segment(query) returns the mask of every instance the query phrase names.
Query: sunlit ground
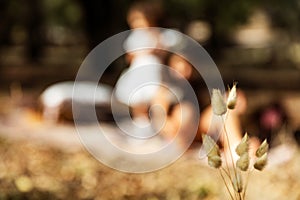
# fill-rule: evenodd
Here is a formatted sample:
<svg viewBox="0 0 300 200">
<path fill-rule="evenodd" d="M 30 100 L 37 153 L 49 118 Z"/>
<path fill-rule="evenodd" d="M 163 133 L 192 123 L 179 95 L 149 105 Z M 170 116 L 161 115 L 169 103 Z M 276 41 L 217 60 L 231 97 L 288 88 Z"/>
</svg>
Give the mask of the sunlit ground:
<svg viewBox="0 0 300 200">
<path fill-rule="evenodd" d="M 181 158 L 173 164 L 161 170 L 145 174 L 127 174 L 108 168 L 97 161 L 84 150 L 80 150 L 72 152 L 68 152 L 31 141 L 12 141 L 1 139 L 0 153 L 1 151 L 0 174 L 1 180 L 0 187 L 1 199 L 168 199 L 172 200 L 177 199 L 224 199 L 228 198 L 225 188 L 217 171 L 206 166 L 206 164 L 197 159 L 195 150 L 190 150 Z M 279 166 L 269 168 L 262 172 L 254 172 L 250 174 L 250 179 L 247 192 L 248 199 L 299 199 L 300 195 L 299 189 L 300 183 L 299 179 L 300 163 L 299 157 L 295 156 L 292 160 Z"/>
<path fill-rule="evenodd" d="M 189 149 L 179 160 L 167 167 L 155 172 L 140 174 L 130 174 L 117 171 L 100 163 L 86 151 L 78 140 L 76 132 L 72 124 L 47 125 L 42 122 L 32 113 L 25 108 L 10 107 L 9 97 L 1 99 L 2 110 L 1 116 L 0 169 L 0 199 L 127 199 L 168 199 L 172 200 L 181 199 L 230 199 L 218 171 L 209 167 L 205 161 L 198 159 L 199 145 Z M 290 160 L 286 160 L 276 165 L 270 165 L 262 172 L 253 171 L 250 175 L 246 194 L 248 199 L 300 199 L 300 162 L 298 150 L 295 150 Z M 266 101 L 266 96 L 259 92 L 247 92 L 250 96 L 249 107 L 253 107 L 259 102 Z M 299 105 L 299 95 L 289 94 L 285 104 L 293 109 Z M 277 154 L 279 160 L 287 156 L 284 150 L 281 154 Z M 297 114 L 293 112 L 292 119 L 297 123 Z"/>
</svg>

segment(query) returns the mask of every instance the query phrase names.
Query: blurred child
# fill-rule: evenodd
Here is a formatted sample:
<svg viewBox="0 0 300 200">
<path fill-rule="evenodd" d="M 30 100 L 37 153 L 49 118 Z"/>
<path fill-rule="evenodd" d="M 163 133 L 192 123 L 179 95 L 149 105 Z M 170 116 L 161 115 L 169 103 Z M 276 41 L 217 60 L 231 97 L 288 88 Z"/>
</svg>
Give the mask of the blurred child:
<svg viewBox="0 0 300 200">
<path fill-rule="evenodd" d="M 160 66 L 162 62 L 160 51 L 155 49 L 142 49 L 136 51 L 127 53 L 126 58 L 130 65 L 128 70 L 122 74 L 116 85 L 116 98 L 121 102 L 131 107 L 134 119 L 139 118 L 145 118 L 148 114 L 148 107 L 150 102 L 157 90 L 161 81 L 161 77 Z M 131 29 L 138 29 L 132 31 L 124 43 L 124 49 L 128 50 L 141 47 L 152 46 L 159 48 L 160 45 L 159 40 L 159 33 L 151 29 L 139 29 L 142 28 L 147 28 L 157 26 L 161 16 L 162 11 L 161 10 L 160 4 L 155 1 L 141 1 L 132 5 L 128 12 L 127 21 Z M 153 84 L 148 84 L 152 82 Z"/>
<path fill-rule="evenodd" d="M 157 129 L 160 129 L 160 131 L 165 138 L 169 140 L 175 137 L 179 133 L 183 133 L 184 137 L 180 139 L 183 143 L 190 139 L 191 126 L 197 127 L 197 117 L 200 113 L 196 113 L 197 107 L 196 102 L 198 105 L 197 99 L 194 92 L 187 88 L 188 87 L 187 82 L 191 86 L 188 81 L 191 79 L 193 71 L 192 65 L 183 58 L 175 54 L 172 54 L 169 59 L 168 66 L 169 64 L 170 70 L 168 75 L 164 82 L 159 89 L 152 102 L 153 107 L 151 107 L 151 118 L 155 125 Z"/>
<path fill-rule="evenodd" d="M 259 135 L 257 135 L 261 142 L 265 139 L 269 142 L 270 146 L 276 146 L 276 140 L 278 140 L 278 135 L 280 131 L 284 126 L 288 124 L 288 115 L 286 110 L 280 101 L 275 101 L 263 106 L 257 110 L 254 114 L 254 120 L 258 126 L 258 129 Z"/>
<path fill-rule="evenodd" d="M 212 109 L 210 105 L 201 113 L 199 122 L 196 118 L 200 113 L 196 113 L 195 102 L 192 98 L 190 92 L 183 83 L 183 80 L 188 80 L 197 96 L 197 91 L 193 85 L 192 79 L 194 74 L 192 65 L 183 58 L 175 54 L 170 56 L 168 64 L 171 70 L 169 77 L 161 86 L 151 104 L 160 106 L 151 108 L 151 118 L 159 129 L 160 128 L 163 135 L 166 139 L 171 139 L 180 132 L 184 132 L 185 137 L 189 138 L 189 135 L 192 127 L 196 125 L 198 127 L 196 140 L 201 140 L 201 134 L 210 134 L 213 138 L 217 139 L 223 128 L 221 118 L 212 119 Z M 226 124 L 229 135 L 229 139 L 232 147 L 235 147 L 240 141 L 243 134 L 241 124 L 240 117 L 246 110 L 247 103 L 245 95 L 242 91 L 238 91 L 238 98 L 236 108 L 230 112 L 226 120 Z M 229 152 L 227 141 L 220 137 L 219 141 L 225 152 Z M 184 143 L 187 138 L 181 138 Z M 171 93 L 177 91 L 175 95 Z M 176 97 L 180 99 L 175 100 Z"/>
</svg>

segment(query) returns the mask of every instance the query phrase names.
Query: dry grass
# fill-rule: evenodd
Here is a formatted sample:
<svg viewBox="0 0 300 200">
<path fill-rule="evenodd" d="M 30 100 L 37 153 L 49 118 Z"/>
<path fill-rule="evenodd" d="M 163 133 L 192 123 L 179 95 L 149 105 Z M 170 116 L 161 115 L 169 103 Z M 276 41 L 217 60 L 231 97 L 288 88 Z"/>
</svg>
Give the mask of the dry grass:
<svg viewBox="0 0 300 200">
<path fill-rule="evenodd" d="M 126 174 L 109 168 L 101 164 L 83 150 L 69 153 L 63 151 L 27 141 L 10 141 L 1 139 L 0 148 L 0 199 L 115 199 L 168 199 L 172 200 L 181 199 L 228 199 L 224 186 L 216 171 L 208 167 L 196 158 L 197 149 L 190 150 L 181 158 L 173 164 L 161 170 L 155 172 L 143 174 Z M 287 163 L 281 166 L 270 168 L 263 172 L 252 174 L 249 182 L 247 195 L 249 199 L 300 199 L 300 192 L 298 189 L 300 186 L 300 158 L 296 157 Z"/>
<path fill-rule="evenodd" d="M 143 174 L 126 174 L 109 168 L 101 164 L 82 148 L 75 148 L 71 151 L 67 151 L 54 145 L 49 145 L 24 137 L 20 139 L 3 139 L 10 134 L 14 134 L 14 132 L 8 132 L 1 126 L 0 135 L 7 135 L 0 138 L 0 200 L 5 199 L 70 199 L 74 200 L 79 199 L 93 199 L 134 200 L 138 199 L 147 200 L 175 200 L 179 199 L 188 200 L 196 200 L 203 199 L 207 200 L 218 199 L 229 199 L 226 189 L 217 171 L 207 166 L 207 161 L 202 161 L 197 158 L 198 148 L 191 149 L 186 154 L 173 164 L 161 170 L 155 172 Z M 251 174 L 247 190 L 247 200 L 265 199 L 272 200 L 284 199 L 295 200 L 300 199 L 300 159 L 298 150 L 292 160 L 277 166 L 269 166 L 262 172 L 255 172 Z M 49 142 L 53 137 L 57 137 L 69 128 L 59 128 L 47 131 L 47 135 Z M 6 102 L 8 101 L 3 99 L 0 117 L 1 122 L 5 122 L 4 118 L 9 112 Z M 32 130 L 16 126 L 20 134 L 28 135 L 28 131 Z M 57 132 L 53 130 L 62 130 Z"/>
</svg>

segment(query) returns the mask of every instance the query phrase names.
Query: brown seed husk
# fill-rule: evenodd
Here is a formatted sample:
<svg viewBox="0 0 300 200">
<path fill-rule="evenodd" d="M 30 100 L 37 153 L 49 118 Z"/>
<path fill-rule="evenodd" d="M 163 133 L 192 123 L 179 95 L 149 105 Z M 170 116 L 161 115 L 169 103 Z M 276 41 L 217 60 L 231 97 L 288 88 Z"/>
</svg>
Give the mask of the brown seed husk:
<svg viewBox="0 0 300 200">
<path fill-rule="evenodd" d="M 214 89 L 212 90 L 211 103 L 212 109 L 214 114 L 217 115 L 222 115 L 226 113 L 227 111 L 227 106 L 221 93 L 219 89 Z"/>
<path fill-rule="evenodd" d="M 209 166 L 216 168 L 217 168 L 221 167 L 222 163 L 221 157 L 219 156 L 208 156 L 208 162 Z"/>
<path fill-rule="evenodd" d="M 237 168 L 238 168 L 243 171 L 247 171 L 247 170 L 249 166 L 249 155 L 247 151 L 246 153 L 245 153 L 237 160 L 236 164 Z"/>
<path fill-rule="evenodd" d="M 218 146 L 214 140 L 209 136 L 205 134 L 203 134 L 202 137 L 204 149 L 208 157 L 209 156 L 220 156 L 220 151 Z"/>
<path fill-rule="evenodd" d="M 236 150 L 236 153 L 240 156 L 244 155 L 243 154 L 248 152 L 249 148 L 249 138 L 247 133 L 246 132 L 242 139 L 238 146 L 237 146 L 235 150 Z"/>
<path fill-rule="evenodd" d="M 269 148 L 269 144 L 267 143 L 266 138 L 257 150 L 256 153 L 257 158 L 258 157 L 262 157 L 265 153 L 267 153 Z"/>
<path fill-rule="evenodd" d="M 237 99 L 236 84 L 238 83 L 234 83 L 234 84 L 230 91 L 229 92 L 228 98 L 227 101 L 227 108 L 230 109 L 234 109 L 236 105 Z"/>
<path fill-rule="evenodd" d="M 233 109 L 235 108 L 236 103 L 233 101 L 229 101 L 227 104 L 227 108 L 232 110 Z"/>
<path fill-rule="evenodd" d="M 265 154 L 258 158 L 255 163 L 254 166 L 254 168 L 260 171 L 262 171 L 266 165 L 267 163 L 267 153 L 265 153 Z"/>
</svg>

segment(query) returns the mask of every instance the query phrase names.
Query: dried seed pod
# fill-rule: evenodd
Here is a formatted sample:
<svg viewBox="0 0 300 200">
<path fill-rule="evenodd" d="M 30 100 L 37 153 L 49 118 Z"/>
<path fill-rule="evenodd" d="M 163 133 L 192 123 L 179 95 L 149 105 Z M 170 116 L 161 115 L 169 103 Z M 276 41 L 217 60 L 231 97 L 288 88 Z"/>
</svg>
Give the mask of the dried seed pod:
<svg viewBox="0 0 300 200">
<path fill-rule="evenodd" d="M 213 113 L 217 115 L 221 115 L 225 114 L 227 110 L 227 106 L 226 105 L 223 97 L 219 89 L 213 89 L 212 92 L 211 100 L 212 110 L 213 108 Z"/>
<path fill-rule="evenodd" d="M 242 139 L 238 146 L 237 146 L 235 150 L 238 155 L 241 156 L 245 153 L 247 153 L 249 148 L 249 138 L 247 133 L 246 132 Z"/>
<path fill-rule="evenodd" d="M 241 193 L 243 190 L 242 177 L 240 171 L 237 171 L 236 174 L 237 175 L 233 177 L 233 187 L 236 192 Z"/>
<path fill-rule="evenodd" d="M 237 168 L 238 168 L 243 171 L 247 171 L 247 170 L 249 166 L 249 155 L 247 151 L 246 153 L 245 153 L 237 160 L 236 164 Z"/>
<path fill-rule="evenodd" d="M 204 135 L 203 133 L 202 138 L 204 149 L 208 157 L 215 156 L 220 156 L 220 151 L 218 146 L 214 140 L 209 136 L 205 134 Z"/>
<path fill-rule="evenodd" d="M 256 160 L 255 165 L 254 163 L 254 168 L 261 171 L 262 170 L 263 170 L 267 163 L 267 153 L 264 154 Z"/>
<path fill-rule="evenodd" d="M 258 157 L 262 157 L 264 154 L 268 152 L 269 145 L 266 140 L 266 138 L 261 145 L 259 147 L 256 152 L 256 156 Z"/>
<path fill-rule="evenodd" d="M 217 168 L 221 167 L 222 163 L 221 157 L 217 155 L 215 156 L 208 156 L 208 162 L 209 166 L 216 168 Z"/>
<path fill-rule="evenodd" d="M 230 91 L 227 99 L 227 108 L 230 109 L 234 109 L 236 105 L 237 99 L 236 84 L 238 83 L 234 83 L 233 86 Z"/>
</svg>

